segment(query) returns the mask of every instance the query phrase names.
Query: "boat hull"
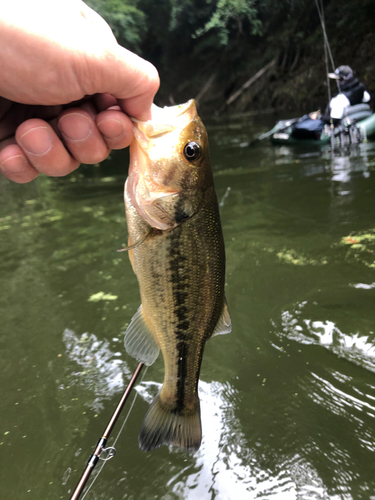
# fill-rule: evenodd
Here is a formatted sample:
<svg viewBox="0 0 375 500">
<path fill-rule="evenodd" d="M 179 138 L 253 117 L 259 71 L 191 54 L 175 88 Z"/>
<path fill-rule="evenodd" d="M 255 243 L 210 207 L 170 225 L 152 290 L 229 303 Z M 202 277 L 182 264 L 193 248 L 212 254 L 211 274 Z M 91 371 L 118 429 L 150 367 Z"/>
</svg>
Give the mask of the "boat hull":
<svg viewBox="0 0 375 500">
<path fill-rule="evenodd" d="M 339 127 L 333 128 L 334 136 L 338 136 L 342 134 L 349 136 L 349 127 L 354 125 L 360 132 L 360 139 L 354 143 L 364 142 L 375 137 L 375 113 L 371 113 L 370 108 L 366 105 L 361 104 L 350 108 L 350 112 L 347 117 L 343 118 Z M 278 145 L 317 145 L 319 146 L 329 144 L 332 139 L 332 132 L 328 124 L 324 127 L 319 137 L 303 138 L 293 136 L 293 126 L 298 120 L 294 119 L 279 121 L 272 130 L 268 134 L 272 143 Z"/>
</svg>

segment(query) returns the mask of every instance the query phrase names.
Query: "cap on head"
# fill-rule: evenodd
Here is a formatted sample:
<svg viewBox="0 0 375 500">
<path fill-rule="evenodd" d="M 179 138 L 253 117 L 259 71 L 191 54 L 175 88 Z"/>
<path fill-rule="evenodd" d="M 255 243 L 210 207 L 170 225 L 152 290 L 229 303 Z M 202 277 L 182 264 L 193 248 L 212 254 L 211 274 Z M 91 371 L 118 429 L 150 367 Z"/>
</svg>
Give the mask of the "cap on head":
<svg viewBox="0 0 375 500">
<path fill-rule="evenodd" d="M 342 65 L 335 69 L 334 73 L 328 73 L 329 78 L 330 78 L 343 81 L 347 80 L 353 76 L 354 74 L 353 70 L 349 66 L 345 65 Z"/>
</svg>

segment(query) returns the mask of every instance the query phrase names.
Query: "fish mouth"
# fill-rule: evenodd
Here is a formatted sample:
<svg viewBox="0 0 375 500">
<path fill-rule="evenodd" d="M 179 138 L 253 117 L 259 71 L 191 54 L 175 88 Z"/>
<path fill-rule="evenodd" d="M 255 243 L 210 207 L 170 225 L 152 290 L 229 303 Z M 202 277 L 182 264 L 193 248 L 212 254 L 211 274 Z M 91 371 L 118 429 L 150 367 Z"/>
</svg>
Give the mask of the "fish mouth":
<svg viewBox="0 0 375 500">
<path fill-rule="evenodd" d="M 196 104 L 194 99 L 192 99 L 181 105 L 159 107 L 153 104 L 151 110 L 151 119 L 147 121 L 141 121 L 135 118 L 131 117 L 133 124 L 134 133 L 136 140 L 142 144 L 146 140 L 155 139 L 164 136 L 164 135 L 177 129 L 183 129 L 197 114 Z"/>
<path fill-rule="evenodd" d="M 163 151 L 163 156 L 168 151 L 170 156 L 175 154 L 175 149 L 179 143 L 179 137 L 182 130 L 190 123 L 198 117 L 195 101 L 196 100 L 192 99 L 183 104 L 162 108 L 152 104 L 152 116 L 150 120 L 146 121 L 141 121 L 132 117 L 134 137 L 132 146 L 137 144 L 144 155 L 154 162 L 158 162 L 160 151 Z"/>
</svg>

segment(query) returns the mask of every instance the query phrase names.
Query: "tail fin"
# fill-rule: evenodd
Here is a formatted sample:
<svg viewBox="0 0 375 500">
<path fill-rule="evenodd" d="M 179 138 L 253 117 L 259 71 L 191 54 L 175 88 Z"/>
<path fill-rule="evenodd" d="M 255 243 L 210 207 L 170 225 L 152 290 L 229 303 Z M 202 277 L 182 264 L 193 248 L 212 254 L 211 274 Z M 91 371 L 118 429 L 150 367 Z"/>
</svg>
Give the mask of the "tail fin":
<svg viewBox="0 0 375 500">
<path fill-rule="evenodd" d="M 190 451 L 197 451 L 200 447 L 202 436 L 200 414 L 200 404 L 198 396 L 194 411 L 188 413 L 186 409 L 180 411 L 172 410 L 170 406 L 165 405 L 161 402 L 159 394 L 153 401 L 144 418 L 138 439 L 139 447 L 142 451 L 150 451 L 159 447 L 165 444 L 171 444 Z"/>
</svg>

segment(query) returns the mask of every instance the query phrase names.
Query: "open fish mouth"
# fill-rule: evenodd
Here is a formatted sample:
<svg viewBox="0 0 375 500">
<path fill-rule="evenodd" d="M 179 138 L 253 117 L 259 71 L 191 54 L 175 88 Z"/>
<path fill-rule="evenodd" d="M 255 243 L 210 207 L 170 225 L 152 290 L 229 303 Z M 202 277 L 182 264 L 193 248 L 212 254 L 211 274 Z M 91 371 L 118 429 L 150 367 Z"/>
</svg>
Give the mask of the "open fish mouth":
<svg viewBox="0 0 375 500">
<path fill-rule="evenodd" d="M 174 131 L 183 129 L 193 118 L 197 114 L 195 100 L 192 99 L 183 104 L 170 107 L 166 106 L 162 108 L 153 104 L 151 110 L 152 116 L 150 120 L 146 121 L 141 121 L 132 117 L 133 126 L 135 138 L 140 144 L 143 150 L 144 141 L 160 138 L 164 135 Z"/>
</svg>

